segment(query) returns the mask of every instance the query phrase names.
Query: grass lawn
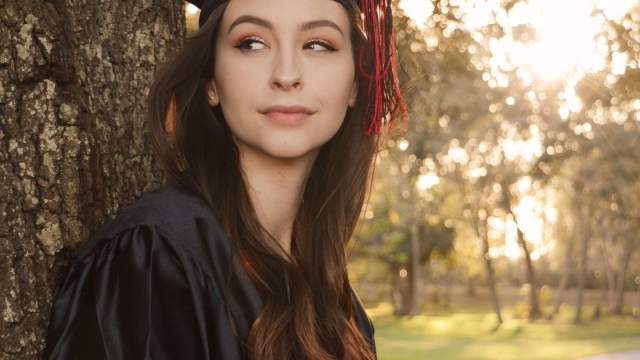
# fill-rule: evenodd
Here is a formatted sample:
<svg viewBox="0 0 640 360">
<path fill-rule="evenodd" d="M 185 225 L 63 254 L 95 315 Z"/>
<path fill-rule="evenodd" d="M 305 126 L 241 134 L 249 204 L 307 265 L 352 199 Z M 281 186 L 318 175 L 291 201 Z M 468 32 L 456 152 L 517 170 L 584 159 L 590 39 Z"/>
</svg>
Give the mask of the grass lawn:
<svg viewBox="0 0 640 360">
<path fill-rule="evenodd" d="M 575 359 L 585 356 L 610 352 L 640 349 L 640 320 L 629 316 L 605 316 L 597 320 L 591 319 L 590 308 L 585 309 L 583 325 L 572 325 L 573 309 L 568 306 L 561 309 L 560 314 L 553 320 L 538 320 L 531 322 L 525 319 L 516 319 L 512 308 L 504 307 L 503 312 L 504 323 L 500 327 L 496 327 L 496 318 L 489 308 L 475 307 L 461 307 L 450 310 L 430 309 L 425 316 L 406 317 L 398 318 L 392 315 L 392 306 L 388 303 L 382 303 L 376 307 L 368 310 L 376 329 L 375 336 L 379 360 L 432 359 L 479 359 L 557 360 Z"/>
</svg>

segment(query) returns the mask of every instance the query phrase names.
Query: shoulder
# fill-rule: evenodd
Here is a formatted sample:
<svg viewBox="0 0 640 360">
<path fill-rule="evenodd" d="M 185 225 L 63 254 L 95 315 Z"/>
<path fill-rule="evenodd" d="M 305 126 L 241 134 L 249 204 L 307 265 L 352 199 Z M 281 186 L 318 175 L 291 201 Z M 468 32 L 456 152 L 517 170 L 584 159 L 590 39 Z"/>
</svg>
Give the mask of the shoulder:
<svg viewBox="0 0 640 360">
<path fill-rule="evenodd" d="M 144 228 L 150 229 L 170 245 L 184 248 L 190 253 L 199 253 L 203 241 L 224 241 L 226 237 L 212 209 L 203 201 L 182 191 L 172 183 L 168 183 L 154 190 L 148 192 L 113 219 L 102 226 L 94 233 L 78 254 L 77 259 L 82 259 L 94 251 L 124 234 L 134 232 L 145 235 L 138 230 Z"/>
<path fill-rule="evenodd" d="M 361 332 L 369 343 L 371 347 L 372 351 L 376 352 L 374 336 L 375 331 L 374 326 L 363 305 L 355 291 L 352 286 L 351 290 L 353 298 L 353 302 L 354 314 L 356 322 Z"/>
<path fill-rule="evenodd" d="M 73 262 L 63 270 L 55 300 L 52 304 L 47 338 L 46 359 L 80 359 L 100 358 L 121 359 L 173 358 L 207 359 L 208 344 L 200 338 L 199 332 L 209 323 L 198 315 L 205 313 L 204 304 L 221 303 L 218 292 L 202 290 L 217 289 L 217 283 L 212 283 L 211 267 L 203 265 L 201 259 L 192 255 L 194 244 L 222 239 L 197 237 L 198 232 L 189 226 L 197 218 L 215 221 L 212 210 L 198 200 L 166 185 L 146 194 L 115 218 L 96 231 Z M 179 336 L 166 335 L 179 328 Z"/>
<path fill-rule="evenodd" d="M 167 231 L 174 232 L 179 231 L 180 226 L 196 217 L 214 218 L 213 210 L 204 202 L 198 198 L 187 194 L 179 189 L 171 183 L 166 184 L 154 190 L 148 192 L 135 202 L 129 206 L 115 218 L 100 228 L 96 233 L 106 235 L 127 227 L 132 227 L 142 224 L 146 224 L 161 228 Z"/>
</svg>

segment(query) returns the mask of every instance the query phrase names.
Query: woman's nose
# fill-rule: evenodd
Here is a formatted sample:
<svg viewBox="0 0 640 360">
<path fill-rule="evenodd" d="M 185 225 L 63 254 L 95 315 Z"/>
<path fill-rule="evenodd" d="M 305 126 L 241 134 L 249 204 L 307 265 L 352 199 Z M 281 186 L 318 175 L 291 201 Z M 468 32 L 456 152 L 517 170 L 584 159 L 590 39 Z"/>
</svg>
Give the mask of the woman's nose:
<svg viewBox="0 0 640 360">
<path fill-rule="evenodd" d="M 271 87 L 275 89 L 281 89 L 287 91 L 300 88 L 302 85 L 302 78 L 299 63 L 299 58 L 293 49 L 281 48 L 276 55 L 273 70 L 271 82 Z"/>
</svg>

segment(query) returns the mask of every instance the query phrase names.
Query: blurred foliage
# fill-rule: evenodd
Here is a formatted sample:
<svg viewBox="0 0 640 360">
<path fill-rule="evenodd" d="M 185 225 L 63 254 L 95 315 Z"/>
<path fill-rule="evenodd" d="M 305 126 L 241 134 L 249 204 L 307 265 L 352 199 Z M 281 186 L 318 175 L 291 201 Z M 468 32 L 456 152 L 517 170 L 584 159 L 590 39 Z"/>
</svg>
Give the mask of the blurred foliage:
<svg viewBox="0 0 640 360">
<path fill-rule="evenodd" d="M 640 150 L 640 6 L 635 5 L 621 18 L 607 18 L 604 12 L 595 8 L 590 16 L 599 19 L 593 40 L 605 64 L 596 71 L 575 66 L 556 77 L 543 76 L 532 70 L 496 60 L 492 44 L 507 37 L 526 45 L 541 41 L 534 27 L 527 23 L 508 26 L 497 20 L 476 28 L 467 28 L 463 1 L 433 0 L 433 11 L 424 24 L 417 24 L 399 7 L 395 9 L 400 78 L 405 87 L 405 99 L 410 109 L 409 131 L 401 132 L 398 125 L 386 138 L 379 154 L 374 186 L 362 220 L 354 259 L 377 259 L 387 265 L 388 277 L 371 279 L 366 272 L 351 276 L 356 281 L 397 283 L 403 281 L 398 272 L 410 270 L 412 225 L 419 227 L 420 260 L 423 282 L 437 284 L 443 281 L 469 285 L 472 294 L 474 283 L 486 284 L 488 271 L 483 262 L 490 258 L 498 287 L 501 282 L 530 286 L 524 304 L 531 305 L 531 301 L 551 303 L 549 287 L 575 287 L 582 275 L 584 286 L 604 290 L 603 305 L 615 312 L 623 311 L 623 290 L 635 290 L 640 270 Z M 502 1 L 494 11 L 495 19 L 508 15 L 522 1 Z M 586 256 L 578 256 L 584 247 Z"/>
</svg>

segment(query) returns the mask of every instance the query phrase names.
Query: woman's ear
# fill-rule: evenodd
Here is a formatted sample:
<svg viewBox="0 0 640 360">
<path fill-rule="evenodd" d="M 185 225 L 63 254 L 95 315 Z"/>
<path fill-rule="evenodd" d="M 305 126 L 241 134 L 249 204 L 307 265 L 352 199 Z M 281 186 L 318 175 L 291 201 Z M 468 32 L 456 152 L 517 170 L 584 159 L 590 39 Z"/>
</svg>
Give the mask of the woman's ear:
<svg viewBox="0 0 640 360">
<path fill-rule="evenodd" d="M 214 79 L 212 79 L 206 86 L 206 91 L 209 105 L 212 106 L 216 106 L 220 103 L 217 89 L 216 84 Z"/>
<path fill-rule="evenodd" d="M 348 103 L 349 107 L 354 107 L 356 103 L 358 88 L 357 83 L 358 82 L 354 81 L 351 91 L 350 97 Z"/>
</svg>

